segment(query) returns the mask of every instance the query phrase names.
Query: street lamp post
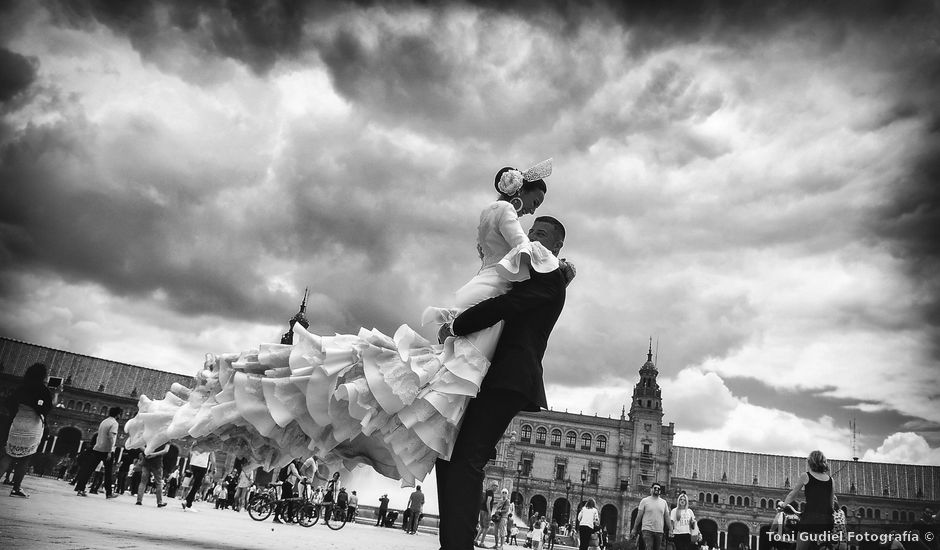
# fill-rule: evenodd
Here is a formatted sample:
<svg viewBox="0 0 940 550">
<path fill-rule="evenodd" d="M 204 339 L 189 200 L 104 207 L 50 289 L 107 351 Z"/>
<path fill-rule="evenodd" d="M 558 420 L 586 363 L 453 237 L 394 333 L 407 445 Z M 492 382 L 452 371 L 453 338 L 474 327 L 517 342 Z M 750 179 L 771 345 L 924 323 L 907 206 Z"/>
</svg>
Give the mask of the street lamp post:
<svg viewBox="0 0 940 550">
<path fill-rule="evenodd" d="M 521 491 L 519 487 L 520 479 L 523 469 L 523 463 L 521 460 L 517 462 L 516 474 L 517 472 L 516 479 L 515 490 L 519 495 L 519 505 L 518 509 L 520 514 L 522 512 L 521 507 L 522 509 L 522 496 Z"/>
<path fill-rule="evenodd" d="M 566 526 L 570 521 L 570 492 L 572 484 L 569 476 L 566 480 L 566 502 L 568 506 L 565 519 Z"/>
<path fill-rule="evenodd" d="M 587 473 L 584 467 L 582 467 L 581 474 L 581 499 L 580 497 L 581 504 L 578 506 L 583 506 L 584 498 L 583 499 L 584 489 L 584 485 L 587 477 Z"/>
</svg>

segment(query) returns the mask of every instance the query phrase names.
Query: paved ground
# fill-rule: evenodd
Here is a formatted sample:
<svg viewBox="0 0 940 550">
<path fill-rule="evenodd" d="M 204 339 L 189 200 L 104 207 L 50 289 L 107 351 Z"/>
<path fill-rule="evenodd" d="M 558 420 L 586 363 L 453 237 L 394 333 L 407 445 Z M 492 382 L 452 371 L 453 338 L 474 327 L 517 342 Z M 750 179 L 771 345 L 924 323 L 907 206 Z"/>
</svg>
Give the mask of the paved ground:
<svg viewBox="0 0 940 550">
<path fill-rule="evenodd" d="M 197 502 L 194 506 L 198 513 L 183 512 L 178 500 L 170 499 L 167 507 L 158 510 L 153 494 L 145 497 L 143 506 L 135 506 L 135 497 L 127 495 L 107 501 L 103 494 L 77 497 L 68 483 L 58 480 L 28 476 L 24 482 L 24 490 L 32 494 L 30 499 L 8 498 L 9 486 L 0 485 L 0 548 L 5 550 L 36 549 L 164 549 L 197 550 L 236 549 L 283 550 L 300 549 L 437 550 L 439 546 L 436 534 L 420 533 L 411 536 L 398 529 L 386 529 L 360 524 L 349 524 L 340 531 L 331 531 L 322 523 L 310 528 L 293 525 L 274 525 L 270 519 L 263 522 L 253 521 L 246 512 L 236 513 L 230 510 L 216 510 L 209 504 Z"/>
</svg>

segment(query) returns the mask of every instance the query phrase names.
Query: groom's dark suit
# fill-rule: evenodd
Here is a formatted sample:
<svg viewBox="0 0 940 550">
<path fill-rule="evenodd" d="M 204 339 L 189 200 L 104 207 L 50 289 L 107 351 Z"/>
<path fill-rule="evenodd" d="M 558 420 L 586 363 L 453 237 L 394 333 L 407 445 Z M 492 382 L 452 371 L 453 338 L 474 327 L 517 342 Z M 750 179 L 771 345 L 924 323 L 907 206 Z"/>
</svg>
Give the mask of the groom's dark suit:
<svg viewBox="0 0 940 550">
<path fill-rule="evenodd" d="M 488 372 L 483 381 L 480 392 L 469 404 L 449 462 L 439 459 L 436 464 L 440 519 L 440 538 L 443 550 L 472 550 L 485 464 L 493 456 L 497 442 L 515 415 L 521 410 L 536 411 L 547 407 L 543 379 L 542 360 L 549 336 L 564 306 L 566 281 L 559 269 L 546 274 L 533 273 L 530 279 L 513 285 L 506 294 L 487 300 L 468 309 L 458 316 L 452 326 L 454 334 L 463 336 L 491 326 L 502 319 L 505 323 Z"/>
</svg>

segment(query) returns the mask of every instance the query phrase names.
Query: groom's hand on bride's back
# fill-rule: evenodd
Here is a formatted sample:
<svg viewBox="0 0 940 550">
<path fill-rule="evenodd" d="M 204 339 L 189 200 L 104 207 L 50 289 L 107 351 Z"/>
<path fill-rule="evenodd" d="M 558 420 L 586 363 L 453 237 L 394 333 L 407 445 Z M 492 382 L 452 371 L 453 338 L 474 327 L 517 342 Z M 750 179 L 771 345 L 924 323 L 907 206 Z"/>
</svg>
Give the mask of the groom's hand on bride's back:
<svg viewBox="0 0 940 550">
<path fill-rule="evenodd" d="M 563 258 L 559 260 L 559 268 L 564 278 L 566 286 L 576 277 L 577 271 L 573 263 L 567 261 L 567 260 Z"/>
</svg>

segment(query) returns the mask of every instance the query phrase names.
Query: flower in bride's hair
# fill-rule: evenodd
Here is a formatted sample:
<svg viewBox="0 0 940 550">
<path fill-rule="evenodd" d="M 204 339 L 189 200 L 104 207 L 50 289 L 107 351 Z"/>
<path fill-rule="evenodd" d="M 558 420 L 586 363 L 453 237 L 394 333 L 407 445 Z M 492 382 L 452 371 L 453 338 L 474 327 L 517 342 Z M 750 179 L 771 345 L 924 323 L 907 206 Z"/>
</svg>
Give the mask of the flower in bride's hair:
<svg viewBox="0 0 940 550">
<path fill-rule="evenodd" d="M 523 176 L 521 172 L 517 170 L 508 170 L 502 174 L 498 186 L 499 191 L 509 196 L 513 195 L 521 189 L 523 182 Z"/>
</svg>

